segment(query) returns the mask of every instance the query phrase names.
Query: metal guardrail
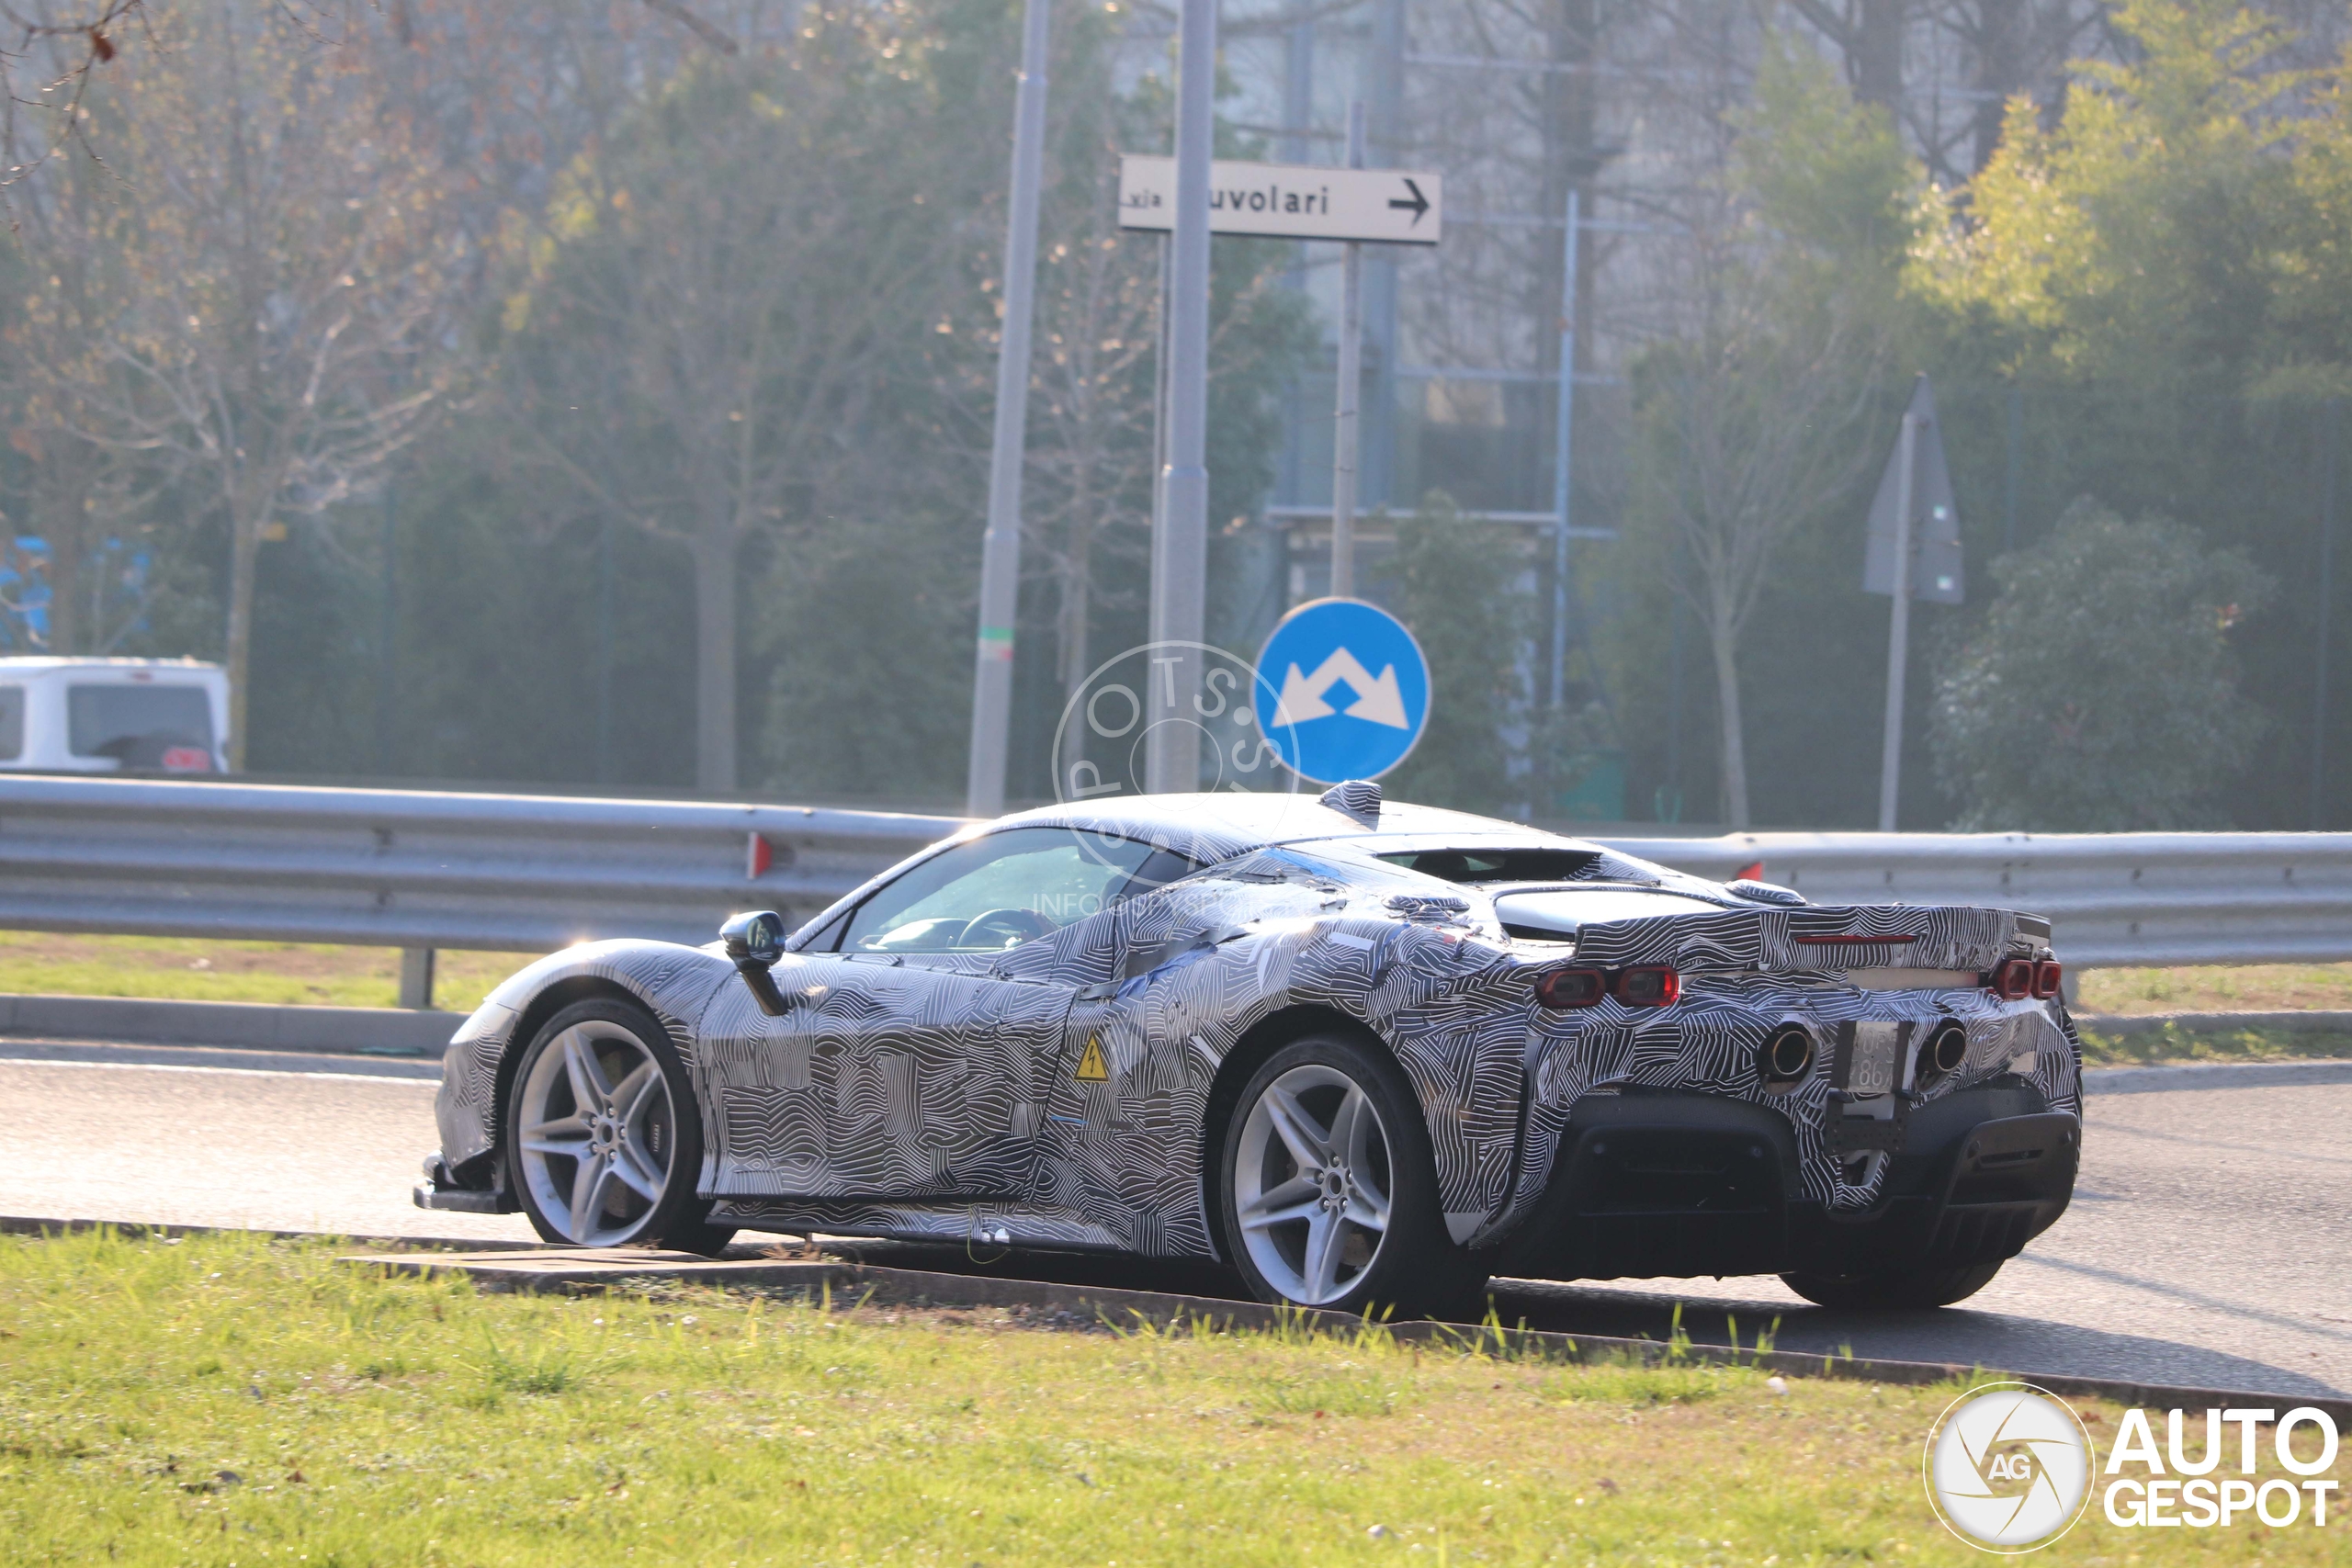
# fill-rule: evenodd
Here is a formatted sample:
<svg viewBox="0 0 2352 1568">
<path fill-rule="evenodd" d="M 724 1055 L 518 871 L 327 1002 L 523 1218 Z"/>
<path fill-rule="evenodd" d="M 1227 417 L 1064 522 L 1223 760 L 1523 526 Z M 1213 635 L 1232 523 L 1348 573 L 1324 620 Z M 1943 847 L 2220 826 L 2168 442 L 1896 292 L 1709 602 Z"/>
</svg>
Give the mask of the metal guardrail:
<svg viewBox="0 0 2352 1568">
<path fill-rule="evenodd" d="M 201 783 L 0 777 L 0 928 L 541 952 L 599 936 L 638 935 L 702 944 L 729 912 L 752 906 L 811 915 L 883 868 L 961 827 L 956 818 L 803 807 Z"/>
<path fill-rule="evenodd" d="M 1792 887 L 1816 903 L 1960 904 L 2026 910 L 2052 918 L 2058 955 L 2073 968 L 2352 960 L 2352 833 L 1883 834 L 1878 833 L 1736 833 L 1715 839 L 1611 840 L 1623 852 L 1710 877 L 1730 877 L 1760 862 L 1762 879 Z"/>
<path fill-rule="evenodd" d="M 0 776 L 0 927 L 537 952 L 601 936 L 635 935 L 703 943 L 730 910 L 772 906 L 795 918 L 812 914 L 881 869 L 964 825 L 956 818 L 808 807 L 205 783 Z M 2352 959 L 2352 834 L 2249 833 L 2113 835 L 1761 833 L 1707 839 L 1610 839 L 1620 851 L 1715 878 L 1751 869 L 1818 902 L 1956 903 L 2021 908 L 2052 917 L 2061 956 L 2074 967 Z"/>
</svg>

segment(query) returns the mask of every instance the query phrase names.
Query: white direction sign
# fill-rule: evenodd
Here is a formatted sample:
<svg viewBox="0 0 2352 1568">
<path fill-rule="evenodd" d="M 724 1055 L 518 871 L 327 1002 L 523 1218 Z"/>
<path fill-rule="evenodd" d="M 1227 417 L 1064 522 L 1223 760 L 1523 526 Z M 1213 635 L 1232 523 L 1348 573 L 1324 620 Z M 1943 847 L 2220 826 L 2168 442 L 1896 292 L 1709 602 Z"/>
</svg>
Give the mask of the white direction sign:
<svg viewBox="0 0 2352 1568">
<path fill-rule="evenodd" d="M 1217 161 L 1211 166 L 1210 228 L 1212 232 L 1311 240 L 1436 244 L 1442 227 L 1442 179 L 1435 173 Z M 1128 230 L 1172 231 L 1174 220 L 1175 159 L 1125 154 L 1122 159 L 1119 195 L 1119 226 Z"/>
</svg>

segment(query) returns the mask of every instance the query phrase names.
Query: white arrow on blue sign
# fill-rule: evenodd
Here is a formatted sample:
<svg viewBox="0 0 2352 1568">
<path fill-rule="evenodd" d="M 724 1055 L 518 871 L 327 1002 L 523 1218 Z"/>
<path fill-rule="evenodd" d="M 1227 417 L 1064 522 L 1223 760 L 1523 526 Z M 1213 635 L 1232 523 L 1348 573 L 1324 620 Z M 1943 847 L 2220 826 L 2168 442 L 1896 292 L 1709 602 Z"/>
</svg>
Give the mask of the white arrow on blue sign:
<svg viewBox="0 0 2352 1568">
<path fill-rule="evenodd" d="M 1408 630 L 1396 618 L 1376 606 L 1355 600 L 1325 599 L 1300 605 L 1286 615 L 1271 635 L 1257 662 L 1261 687 L 1278 694 L 1277 705 L 1263 732 L 1285 765 L 1306 778 L 1325 783 L 1376 778 L 1395 768 L 1410 752 L 1426 728 L 1431 705 L 1427 660 Z"/>
</svg>

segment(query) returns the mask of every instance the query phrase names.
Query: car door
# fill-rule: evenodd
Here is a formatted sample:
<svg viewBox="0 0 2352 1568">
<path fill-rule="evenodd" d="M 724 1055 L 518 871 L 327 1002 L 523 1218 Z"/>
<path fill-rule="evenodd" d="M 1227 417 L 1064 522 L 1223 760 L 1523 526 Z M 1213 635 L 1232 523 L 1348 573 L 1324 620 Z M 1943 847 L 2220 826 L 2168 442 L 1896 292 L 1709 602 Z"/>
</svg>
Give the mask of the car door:
<svg viewBox="0 0 2352 1568">
<path fill-rule="evenodd" d="M 787 1005 L 781 1018 L 761 1014 L 740 986 L 713 1007 L 703 1030 L 706 1077 L 719 1136 L 713 1190 L 728 1195 L 928 1201 L 1015 1197 L 1026 1190 L 1046 1102 L 1080 972 L 1057 961 L 1057 933 L 1068 942 L 1128 882 L 1150 848 L 1057 828 L 1013 828 L 959 843 L 926 859 L 873 894 L 842 923 L 835 952 L 788 953 L 771 972 Z"/>
</svg>

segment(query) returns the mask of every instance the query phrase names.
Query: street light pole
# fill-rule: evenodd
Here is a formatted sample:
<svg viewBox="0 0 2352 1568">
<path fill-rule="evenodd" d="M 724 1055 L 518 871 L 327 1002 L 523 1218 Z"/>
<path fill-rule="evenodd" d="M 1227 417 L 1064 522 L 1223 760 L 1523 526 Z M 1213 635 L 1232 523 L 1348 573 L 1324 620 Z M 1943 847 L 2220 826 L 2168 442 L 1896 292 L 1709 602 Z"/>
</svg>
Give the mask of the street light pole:
<svg viewBox="0 0 2352 1568">
<path fill-rule="evenodd" d="M 1566 197 L 1562 304 L 1560 311 L 1558 386 L 1555 433 L 1554 571 L 1549 705 L 1555 712 L 1565 706 L 1566 647 L 1572 602 L 1570 543 L 1576 312 L 1579 258 L 1580 188 L 1572 183 Z"/>
<path fill-rule="evenodd" d="M 1908 625 L 1912 581 L 1914 474 L 1919 419 L 1906 412 L 1902 420 L 1898 446 L 1889 653 L 1878 826 L 1881 832 L 1896 830 L 1907 660 Z"/>
<path fill-rule="evenodd" d="M 1026 0 L 1021 74 L 1018 85 L 1002 296 L 1003 301 L 987 518 L 984 540 L 967 802 L 968 815 L 991 818 L 1003 812 L 1020 562 L 1022 495 L 1045 120 L 1050 0 Z"/>
<path fill-rule="evenodd" d="M 1341 307 L 1338 347 L 1332 525 L 1329 595 L 1347 599 L 1354 595 L 1354 525 L 1358 506 L 1358 463 L 1360 431 L 1363 243 L 1351 240 L 1344 245 Z M 1346 156 L 1349 169 L 1364 167 L 1367 113 L 1363 100 L 1351 100 L 1349 107 Z"/>
<path fill-rule="evenodd" d="M 1173 231 L 1170 287 L 1168 462 L 1163 478 L 1163 513 L 1153 541 L 1149 638 L 1167 647 L 1155 656 L 1147 704 L 1146 790 L 1154 793 L 1188 792 L 1198 788 L 1200 731 L 1194 716 L 1202 669 L 1195 650 L 1204 634 L 1208 489 L 1205 416 L 1210 270 L 1209 194 L 1213 137 L 1216 0 L 1181 0 Z"/>
</svg>

